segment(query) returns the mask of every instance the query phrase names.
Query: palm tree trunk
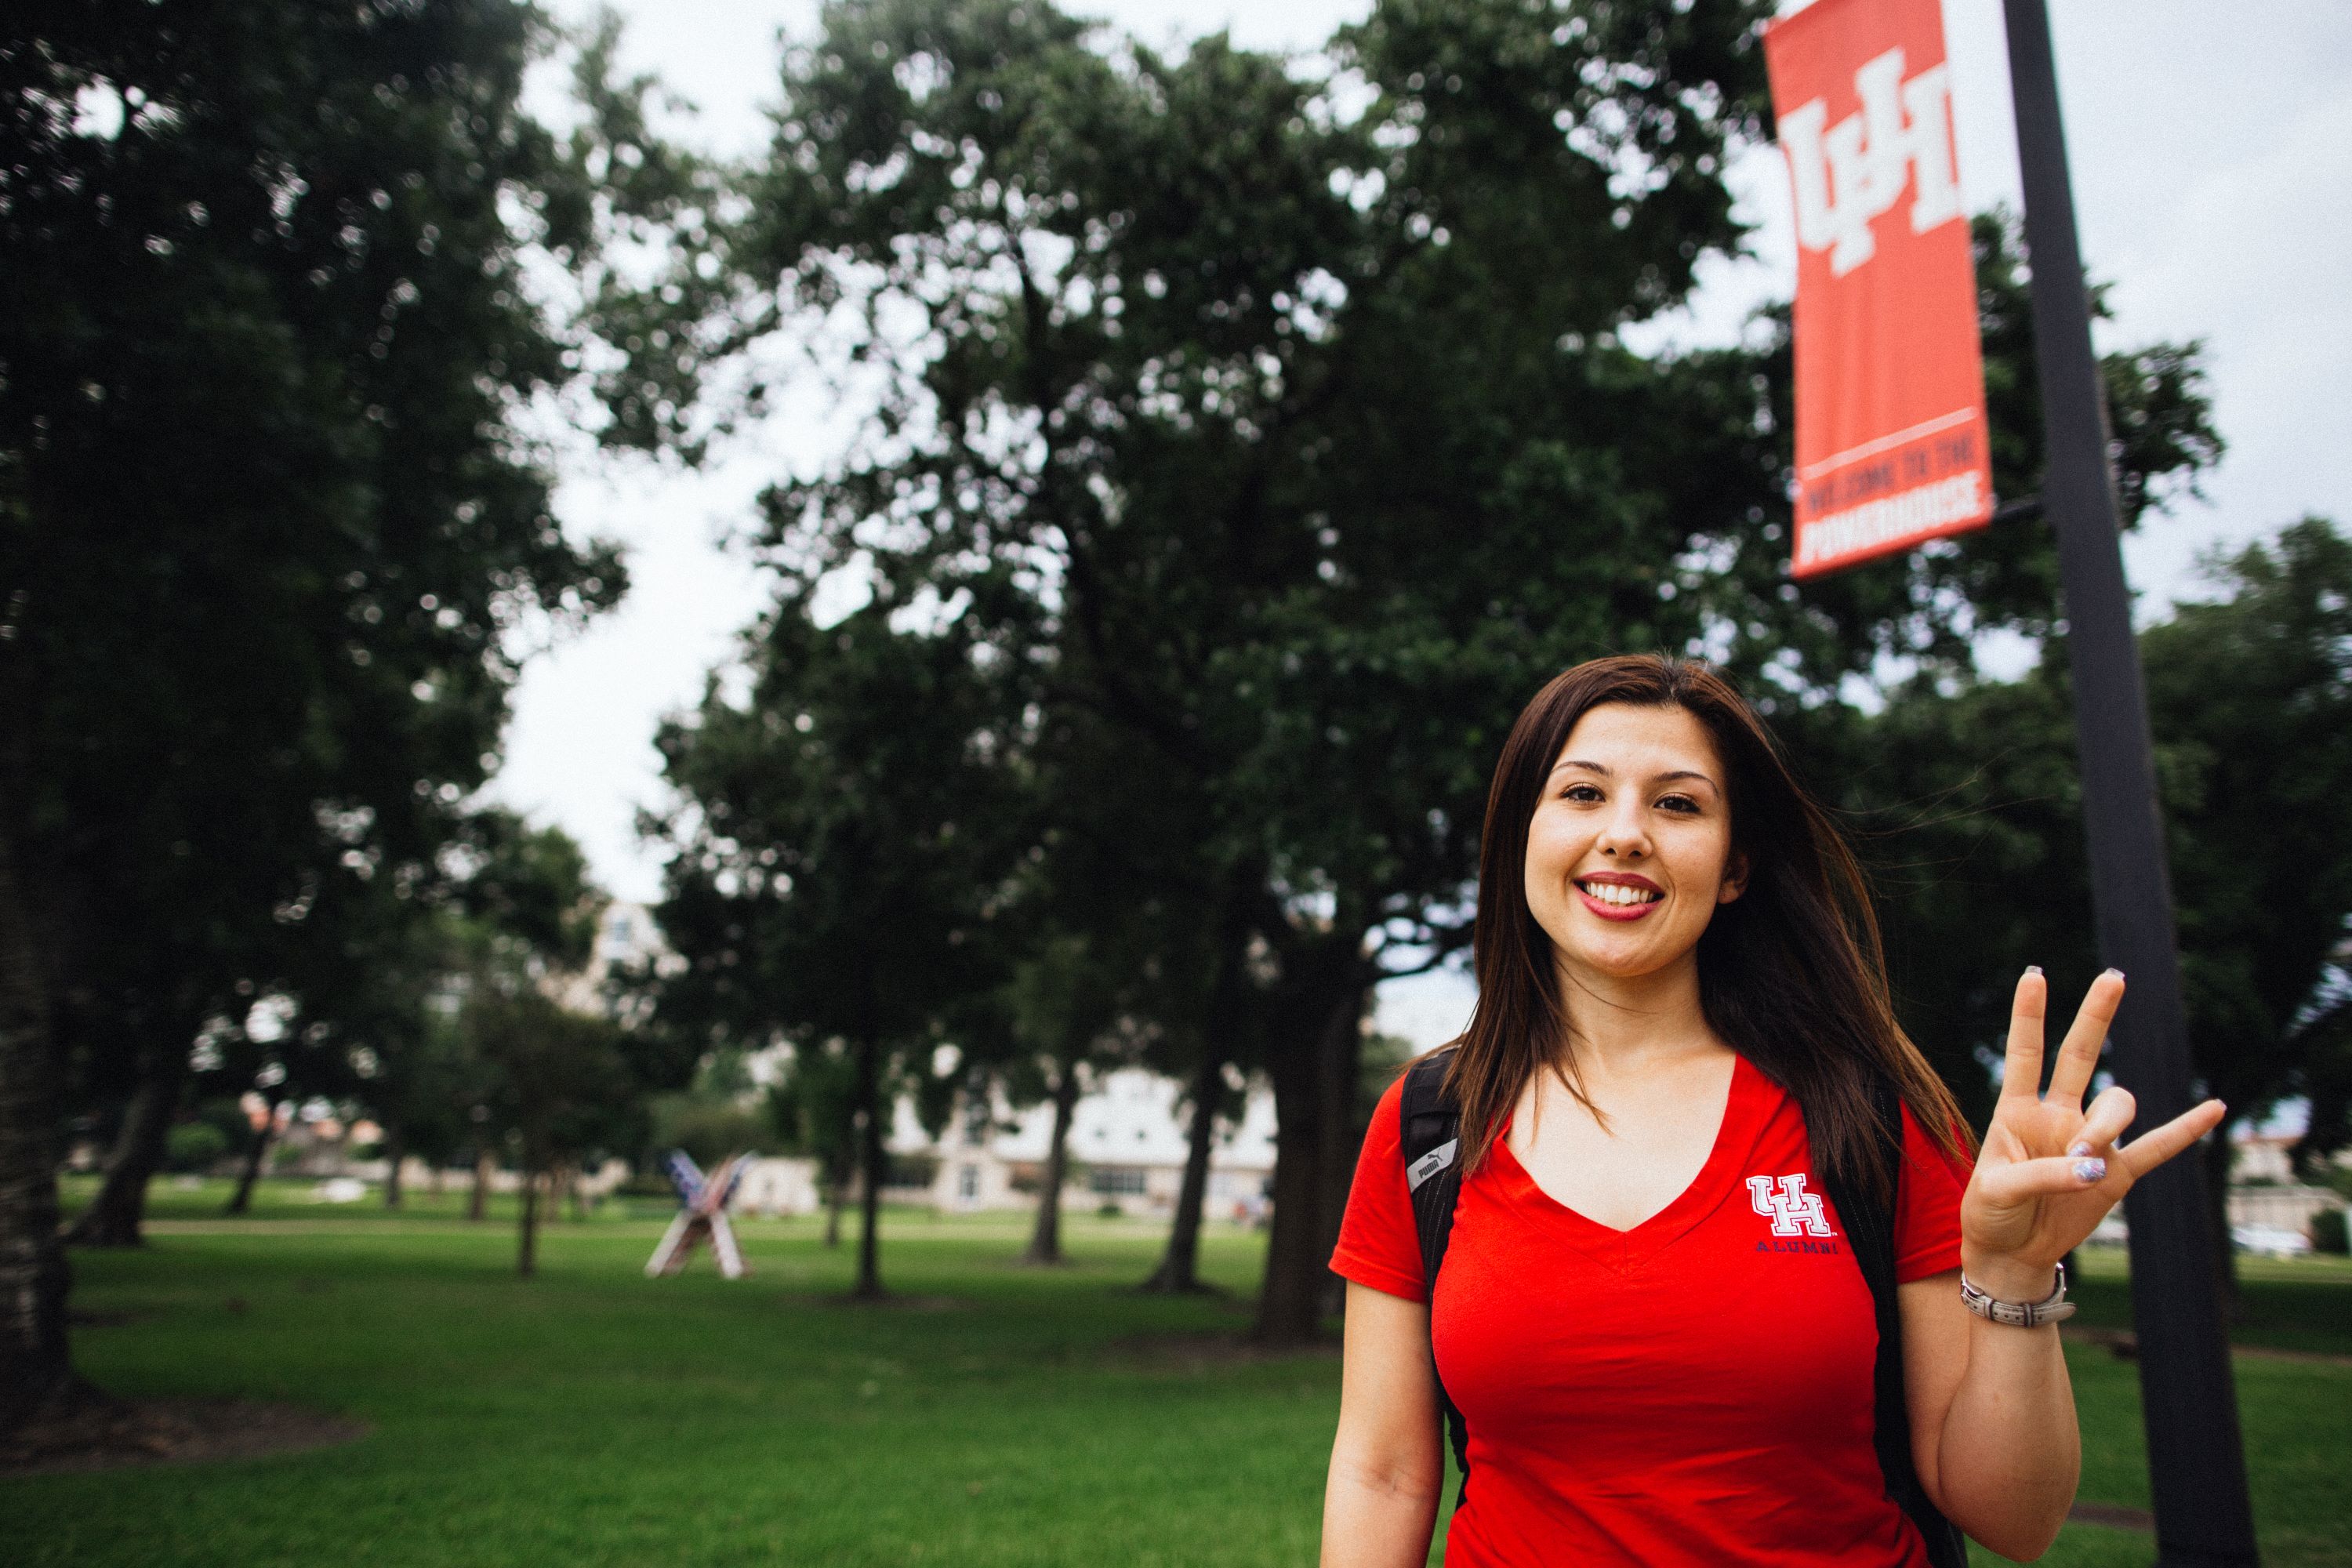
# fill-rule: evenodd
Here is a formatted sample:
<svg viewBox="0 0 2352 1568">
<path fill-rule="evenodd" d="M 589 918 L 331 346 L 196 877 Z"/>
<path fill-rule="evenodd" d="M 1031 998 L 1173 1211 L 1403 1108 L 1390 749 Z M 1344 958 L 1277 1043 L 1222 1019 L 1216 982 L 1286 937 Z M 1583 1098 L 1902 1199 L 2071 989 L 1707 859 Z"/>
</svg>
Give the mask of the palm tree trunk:
<svg viewBox="0 0 2352 1568">
<path fill-rule="evenodd" d="M 1206 1289 L 1197 1275 L 1198 1246 L 1213 1144 L 1214 1124 L 1225 1093 L 1223 1051 L 1206 1044 L 1191 1089 L 1192 1110 L 1188 1137 L 1187 1160 L 1166 1248 L 1156 1270 L 1139 1289 L 1155 1293 L 1192 1293 Z"/>
</svg>

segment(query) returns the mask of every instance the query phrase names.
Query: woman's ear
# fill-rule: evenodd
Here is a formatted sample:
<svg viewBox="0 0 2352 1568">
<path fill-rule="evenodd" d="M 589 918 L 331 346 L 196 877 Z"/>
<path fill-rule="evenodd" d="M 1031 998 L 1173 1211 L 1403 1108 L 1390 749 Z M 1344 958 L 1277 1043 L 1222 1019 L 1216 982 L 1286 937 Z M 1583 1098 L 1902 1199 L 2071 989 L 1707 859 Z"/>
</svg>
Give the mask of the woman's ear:
<svg viewBox="0 0 2352 1568">
<path fill-rule="evenodd" d="M 1750 868 L 1748 858 L 1742 851 L 1733 850 L 1727 861 L 1725 874 L 1718 889 L 1717 905 L 1729 903 L 1741 896 L 1746 888 Z"/>
</svg>

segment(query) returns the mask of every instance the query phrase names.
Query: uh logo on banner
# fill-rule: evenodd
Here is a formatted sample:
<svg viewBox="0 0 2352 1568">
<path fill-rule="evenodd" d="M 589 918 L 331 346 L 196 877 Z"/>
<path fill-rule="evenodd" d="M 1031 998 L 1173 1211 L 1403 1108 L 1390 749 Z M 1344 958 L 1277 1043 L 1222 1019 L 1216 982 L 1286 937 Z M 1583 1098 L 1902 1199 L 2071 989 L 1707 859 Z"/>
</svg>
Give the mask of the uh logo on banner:
<svg viewBox="0 0 2352 1568">
<path fill-rule="evenodd" d="M 1794 575 L 1805 578 L 1985 524 L 1993 511 L 1973 263 L 1957 170 L 1939 0 L 1819 0 L 1768 29 L 1765 44 L 1781 146 L 1790 168 L 1800 251 L 1794 320 L 1796 430 Z"/>
</svg>

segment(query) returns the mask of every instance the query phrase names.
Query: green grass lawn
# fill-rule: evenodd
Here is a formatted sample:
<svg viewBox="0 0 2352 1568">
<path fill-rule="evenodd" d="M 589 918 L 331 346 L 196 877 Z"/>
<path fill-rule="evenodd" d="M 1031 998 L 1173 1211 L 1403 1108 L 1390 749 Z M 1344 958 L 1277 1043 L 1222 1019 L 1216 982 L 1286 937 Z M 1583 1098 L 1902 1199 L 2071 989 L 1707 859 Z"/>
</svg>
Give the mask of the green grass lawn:
<svg viewBox="0 0 2352 1568">
<path fill-rule="evenodd" d="M 398 1215 L 310 1202 L 310 1184 L 269 1184 L 249 1221 L 222 1222 L 216 1185 L 185 1193 L 158 1183 L 153 1245 L 138 1254 L 75 1254 L 80 1365 L 123 1394 L 280 1398 L 361 1417 L 373 1431 L 358 1445 L 264 1459 L 0 1479 L 7 1561 L 28 1565 L 517 1564 L 1299 1564 L 1312 1562 L 1339 1369 L 1330 1354 L 1248 1360 L 1217 1348 L 1244 1324 L 1263 1237 L 1213 1226 L 1204 1267 L 1234 1297 L 1170 1301 L 1124 1292 L 1157 1256 L 1157 1227 L 1081 1216 L 1070 1222 L 1076 1268 L 1045 1272 L 1013 1264 L 1025 1234 L 1019 1215 L 950 1221 L 903 1211 L 886 1221 L 885 1275 L 903 1301 L 879 1310 L 841 1304 L 851 1258 L 822 1247 L 816 1220 L 749 1221 L 740 1228 L 755 1277 L 730 1286 L 701 1258 L 685 1278 L 649 1282 L 640 1271 L 661 1225 L 656 1211 L 549 1226 L 537 1280 L 515 1278 L 511 1225 L 467 1226 L 456 1193 Z M 2241 1356 L 2238 1372 L 2267 1563 L 2352 1565 L 2352 1363 Z M 2135 1368 L 2099 1349 L 2072 1351 L 2085 1437 L 2084 1499 L 2145 1507 Z M 2352 1353 L 2352 1269 L 2323 1263 L 2251 1268 L 2252 1335 L 2300 1350 Z M 2048 1563 L 2144 1565 L 2154 1554 L 2145 1535 L 2071 1525 Z M 2113 1264 L 2095 1259 L 2083 1289 L 2094 1320 L 2126 1321 L 2125 1286 Z"/>
</svg>

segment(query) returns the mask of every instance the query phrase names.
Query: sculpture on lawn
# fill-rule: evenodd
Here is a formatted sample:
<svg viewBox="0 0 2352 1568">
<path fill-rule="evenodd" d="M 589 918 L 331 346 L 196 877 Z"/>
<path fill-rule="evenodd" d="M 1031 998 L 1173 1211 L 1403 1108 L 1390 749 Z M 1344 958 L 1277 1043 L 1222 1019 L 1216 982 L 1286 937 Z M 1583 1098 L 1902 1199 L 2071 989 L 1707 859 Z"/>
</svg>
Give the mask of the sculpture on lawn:
<svg viewBox="0 0 2352 1568">
<path fill-rule="evenodd" d="M 650 1278 L 680 1273 L 695 1247 L 708 1239 L 723 1278 L 740 1279 L 749 1273 L 728 1218 L 727 1206 L 750 1163 L 750 1155 L 734 1155 L 721 1162 L 707 1178 L 690 1156 L 682 1151 L 673 1151 L 665 1158 L 665 1167 L 680 1198 L 680 1211 L 664 1235 L 645 1269 Z"/>
</svg>

